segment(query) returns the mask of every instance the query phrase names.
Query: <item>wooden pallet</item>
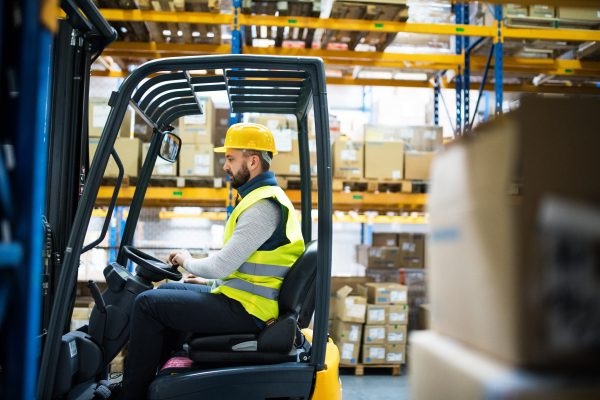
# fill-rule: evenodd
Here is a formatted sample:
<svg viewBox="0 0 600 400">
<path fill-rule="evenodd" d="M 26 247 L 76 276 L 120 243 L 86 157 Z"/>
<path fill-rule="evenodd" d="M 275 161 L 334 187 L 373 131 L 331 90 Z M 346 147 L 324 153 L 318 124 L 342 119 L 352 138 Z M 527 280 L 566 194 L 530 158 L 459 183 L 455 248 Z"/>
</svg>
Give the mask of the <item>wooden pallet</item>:
<svg viewBox="0 0 600 400">
<path fill-rule="evenodd" d="M 388 180 L 366 179 L 355 179 L 333 178 L 332 185 L 332 191 L 339 191 L 362 192 L 399 193 L 426 193 L 428 184 L 422 181 L 400 180 Z"/>
<path fill-rule="evenodd" d="M 226 186 L 225 182 L 223 178 L 205 177 L 152 177 L 149 183 L 149 187 L 168 187 L 191 188 L 222 188 Z"/>
<path fill-rule="evenodd" d="M 397 2 L 387 2 L 383 0 L 377 3 L 371 2 L 362 2 L 334 1 L 330 18 L 363 20 L 390 21 L 406 22 L 408 18 L 408 7 L 404 4 L 397 4 Z M 349 50 L 354 50 L 358 44 L 363 43 L 377 47 L 375 51 L 382 52 L 393 41 L 397 33 L 374 32 L 362 31 L 350 31 L 326 30 L 321 39 L 320 49 L 326 49 L 330 43 L 343 43 L 347 44 Z"/>
<path fill-rule="evenodd" d="M 274 15 L 294 17 L 319 17 L 321 10 L 321 3 L 319 0 L 315 1 L 283 1 L 271 0 L 263 1 L 243 0 L 242 5 L 242 14 L 269 15 Z M 284 27 L 267 27 L 267 37 L 261 37 L 261 26 L 256 26 L 256 35 L 253 36 L 251 26 L 244 26 L 246 46 L 252 47 L 252 40 L 259 38 L 275 40 L 275 47 L 281 47 L 284 39 L 303 41 L 305 48 L 311 48 L 314 35 L 315 29 L 299 28 L 291 28 L 287 38 L 284 37 Z"/>
<path fill-rule="evenodd" d="M 338 368 L 343 368 L 354 369 L 354 376 L 364 376 L 364 369 L 366 368 L 383 369 L 387 369 L 391 371 L 392 376 L 401 376 L 401 364 L 355 364 L 357 365 L 340 364 Z"/>
</svg>

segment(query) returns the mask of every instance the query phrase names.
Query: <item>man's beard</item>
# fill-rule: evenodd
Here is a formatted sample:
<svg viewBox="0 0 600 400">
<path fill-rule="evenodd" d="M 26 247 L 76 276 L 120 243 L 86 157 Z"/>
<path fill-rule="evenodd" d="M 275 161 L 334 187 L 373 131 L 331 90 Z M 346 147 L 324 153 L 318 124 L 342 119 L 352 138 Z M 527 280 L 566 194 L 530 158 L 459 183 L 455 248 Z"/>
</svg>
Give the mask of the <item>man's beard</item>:
<svg viewBox="0 0 600 400">
<path fill-rule="evenodd" d="M 246 165 L 242 164 L 241 170 L 236 174 L 234 175 L 229 171 L 226 172 L 230 175 L 230 180 L 231 186 L 232 188 L 237 189 L 249 181 L 250 177 L 250 173 Z"/>
</svg>

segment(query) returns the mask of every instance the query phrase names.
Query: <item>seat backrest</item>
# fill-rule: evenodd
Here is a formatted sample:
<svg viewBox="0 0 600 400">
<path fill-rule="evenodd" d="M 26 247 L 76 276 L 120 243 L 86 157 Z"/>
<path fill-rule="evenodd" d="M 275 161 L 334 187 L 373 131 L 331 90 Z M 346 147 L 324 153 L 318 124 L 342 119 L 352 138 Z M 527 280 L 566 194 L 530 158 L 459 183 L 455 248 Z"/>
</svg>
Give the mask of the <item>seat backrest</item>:
<svg viewBox="0 0 600 400">
<path fill-rule="evenodd" d="M 279 314 L 283 315 L 289 312 L 295 312 L 298 316 L 298 327 L 305 328 L 309 325 L 315 306 L 316 275 L 317 269 L 317 242 L 316 240 L 306 244 L 304 252 L 296 261 L 286 276 L 281 287 L 279 297 Z"/>
</svg>

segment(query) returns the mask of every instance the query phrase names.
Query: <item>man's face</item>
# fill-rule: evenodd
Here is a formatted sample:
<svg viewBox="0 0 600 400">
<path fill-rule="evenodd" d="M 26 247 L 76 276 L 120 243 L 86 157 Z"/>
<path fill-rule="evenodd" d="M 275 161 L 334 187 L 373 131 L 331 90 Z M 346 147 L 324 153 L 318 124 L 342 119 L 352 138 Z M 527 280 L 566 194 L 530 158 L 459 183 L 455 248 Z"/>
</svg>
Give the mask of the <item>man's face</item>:
<svg viewBox="0 0 600 400">
<path fill-rule="evenodd" d="M 228 148 L 226 151 L 226 162 L 223 168 L 229 175 L 232 188 L 237 189 L 250 180 L 250 172 L 247 163 L 250 158 L 245 158 L 242 150 Z"/>
</svg>

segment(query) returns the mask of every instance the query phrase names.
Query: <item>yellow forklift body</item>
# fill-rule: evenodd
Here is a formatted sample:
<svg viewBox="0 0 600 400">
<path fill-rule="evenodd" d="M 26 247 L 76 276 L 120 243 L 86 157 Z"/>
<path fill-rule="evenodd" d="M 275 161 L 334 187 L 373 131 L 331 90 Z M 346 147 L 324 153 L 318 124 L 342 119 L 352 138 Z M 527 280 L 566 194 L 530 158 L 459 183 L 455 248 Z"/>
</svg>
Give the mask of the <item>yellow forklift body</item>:
<svg viewBox="0 0 600 400">
<path fill-rule="evenodd" d="M 342 400 L 342 385 L 339 376 L 339 366 L 340 354 L 338 348 L 329 337 L 328 341 L 326 348 L 325 362 L 323 370 L 316 372 L 316 379 L 315 388 L 310 400 Z M 313 331 L 310 329 L 302 329 L 306 339 L 312 344 L 312 335 Z"/>
</svg>

